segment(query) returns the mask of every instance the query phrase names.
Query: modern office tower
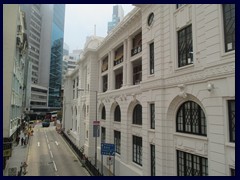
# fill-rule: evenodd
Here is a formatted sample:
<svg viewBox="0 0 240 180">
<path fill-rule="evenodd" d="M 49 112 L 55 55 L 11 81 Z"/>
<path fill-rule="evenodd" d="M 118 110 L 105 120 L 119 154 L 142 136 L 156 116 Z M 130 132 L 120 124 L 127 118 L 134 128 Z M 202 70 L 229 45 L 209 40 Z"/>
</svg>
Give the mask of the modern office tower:
<svg viewBox="0 0 240 180">
<path fill-rule="evenodd" d="M 50 73 L 49 84 L 49 91 L 48 106 L 51 107 L 56 107 L 56 108 L 61 106 L 61 98 L 60 100 L 61 93 L 62 73 L 63 50 L 63 46 L 64 40 L 63 41 L 64 35 L 64 30 L 65 10 L 65 5 L 63 4 L 54 4 L 53 7 L 53 17 L 52 21 L 51 40 L 51 53 L 50 68 L 49 75 Z"/>
<path fill-rule="evenodd" d="M 123 19 L 124 15 L 124 11 L 121 5 L 117 5 L 113 6 L 113 8 L 112 21 L 110 22 L 108 22 L 108 33 Z"/>
<path fill-rule="evenodd" d="M 25 82 L 24 82 L 25 93 L 23 98 L 24 102 L 24 110 L 29 113 L 31 109 L 31 84 L 38 84 L 39 82 L 39 74 L 40 54 L 41 30 L 42 23 L 41 6 L 40 4 L 39 4 L 21 4 L 20 6 L 21 10 L 25 12 L 26 19 L 25 23 L 26 27 L 26 33 L 29 41 L 29 45 L 28 54 L 25 65 Z"/>
<path fill-rule="evenodd" d="M 20 128 L 21 120 L 23 117 L 23 106 L 22 108 L 23 100 L 23 96 L 25 91 L 24 86 L 24 73 L 26 57 L 28 47 L 28 43 L 27 36 L 25 32 L 26 29 L 25 14 L 24 12 L 20 10 L 19 5 L 8 4 L 4 4 L 3 7 L 3 71 L 3 75 L 4 79 L 3 86 L 3 146 L 3 167 L 5 169 L 6 161 L 11 155 L 11 151 L 12 143 L 20 132 Z"/>
</svg>

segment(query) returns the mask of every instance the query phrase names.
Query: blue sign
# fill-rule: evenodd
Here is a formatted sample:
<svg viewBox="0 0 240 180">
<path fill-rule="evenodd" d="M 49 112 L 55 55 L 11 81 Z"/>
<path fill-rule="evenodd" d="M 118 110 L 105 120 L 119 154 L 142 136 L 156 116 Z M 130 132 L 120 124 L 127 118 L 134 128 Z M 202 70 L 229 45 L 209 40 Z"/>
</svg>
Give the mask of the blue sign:
<svg viewBox="0 0 240 180">
<path fill-rule="evenodd" d="M 103 143 L 101 143 L 101 155 L 106 155 L 115 156 L 115 144 Z"/>
</svg>

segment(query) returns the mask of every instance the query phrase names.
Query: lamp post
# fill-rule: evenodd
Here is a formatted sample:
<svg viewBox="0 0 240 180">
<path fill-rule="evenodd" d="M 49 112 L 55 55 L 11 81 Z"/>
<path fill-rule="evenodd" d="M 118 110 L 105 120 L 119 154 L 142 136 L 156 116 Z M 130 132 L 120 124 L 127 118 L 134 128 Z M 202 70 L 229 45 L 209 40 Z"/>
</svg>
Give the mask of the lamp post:
<svg viewBox="0 0 240 180">
<path fill-rule="evenodd" d="M 99 128 L 100 127 L 96 128 L 95 139 L 95 161 L 94 166 L 97 167 L 97 139 L 99 132 Z M 96 94 L 96 112 L 95 116 L 96 114 L 95 119 L 96 117 L 95 121 L 97 121 L 97 100 L 98 96 L 97 95 L 98 91 L 94 91 L 88 90 L 90 92 L 95 92 Z M 84 91 L 84 89 L 78 89 L 78 91 Z"/>
</svg>

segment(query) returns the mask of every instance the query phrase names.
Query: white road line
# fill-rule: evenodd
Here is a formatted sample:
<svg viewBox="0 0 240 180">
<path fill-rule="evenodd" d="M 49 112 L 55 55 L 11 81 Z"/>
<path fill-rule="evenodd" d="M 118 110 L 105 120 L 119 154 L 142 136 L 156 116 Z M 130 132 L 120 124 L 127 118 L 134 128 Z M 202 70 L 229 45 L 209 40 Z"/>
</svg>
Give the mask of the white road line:
<svg viewBox="0 0 240 180">
<path fill-rule="evenodd" d="M 55 142 L 58 147 L 58 142 L 56 140 Z"/>
<path fill-rule="evenodd" d="M 50 154 L 53 160 L 53 155 L 51 150 L 50 153 Z"/>
<path fill-rule="evenodd" d="M 38 148 L 40 146 L 40 142 L 38 142 Z"/>
<path fill-rule="evenodd" d="M 48 143 L 48 147 L 50 151 L 50 145 Z"/>
<path fill-rule="evenodd" d="M 49 143 L 48 139 L 47 138 L 47 143 Z"/>
<path fill-rule="evenodd" d="M 53 161 L 54 166 L 55 170 L 56 172 L 57 170 L 57 168 L 55 162 Z"/>
</svg>

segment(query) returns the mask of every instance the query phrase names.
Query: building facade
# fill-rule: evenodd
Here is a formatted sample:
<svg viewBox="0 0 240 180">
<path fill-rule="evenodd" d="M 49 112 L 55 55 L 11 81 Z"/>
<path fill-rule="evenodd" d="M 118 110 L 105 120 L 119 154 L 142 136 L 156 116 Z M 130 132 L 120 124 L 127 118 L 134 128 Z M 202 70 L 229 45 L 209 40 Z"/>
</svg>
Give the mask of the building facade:
<svg viewBox="0 0 240 180">
<path fill-rule="evenodd" d="M 24 85 L 24 75 L 26 56 L 28 48 L 28 41 L 27 36 L 25 32 L 26 28 L 25 17 L 25 12 L 21 11 L 19 5 L 13 4 L 9 5 L 3 4 L 3 21 L 4 25 L 3 30 L 3 45 L 4 43 L 3 52 L 3 75 L 4 79 L 3 90 L 3 168 L 5 168 L 6 161 L 11 155 L 11 149 L 12 143 L 16 138 L 20 132 L 20 127 L 23 116 L 23 97 L 25 92 Z"/>
<path fill-rule="evenodd" d="M 53 18 L 52 22 L 51 41 L 51 55 L 50 66 L 50 70 L 49 75 L 50 73 L 49 84 L 49 94 L 48 103 L 49 107 L 61 107 L 61 97 L 60 99 L 61 93 L 62 73 L 62 65 L 63 55 L 64 31 L 65 11 L 65 5 L 63 4 L 54 4 L 53 7 Z"/>
<path fill-rule="evenodd" d="M 97 148 L 98 160 L 101 161 L 101 142 L 115 144 L 116 149 L 115 162 L 115 175 L 168 176 L 223 176 L 235 175 L 235 4 L 159 4 L 149 5 L 145 4 L 136 6 L 111 34 L 103 39 L 92 38 L 86 47 L 78 63 L 79 68 L 66 76 L 65 83 L 63 121 L 66 130 L 72 129 L 71 133 L 76 139 L 76 143 L 80 147 L 84 147 L 84 152 L 87 157 L 94 159 L 94 152 L 93 123 L 96 119 L 100 121 L 100 136 L 97 142 Z M 104 155 L 103 162 L 106 166 L 106 157 Z M 113 172 L 113 167 L 109 170 Z"/>
</svg>

